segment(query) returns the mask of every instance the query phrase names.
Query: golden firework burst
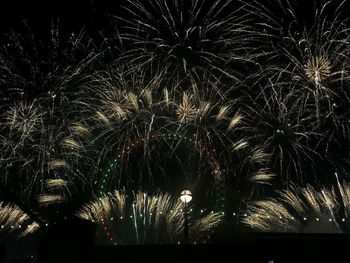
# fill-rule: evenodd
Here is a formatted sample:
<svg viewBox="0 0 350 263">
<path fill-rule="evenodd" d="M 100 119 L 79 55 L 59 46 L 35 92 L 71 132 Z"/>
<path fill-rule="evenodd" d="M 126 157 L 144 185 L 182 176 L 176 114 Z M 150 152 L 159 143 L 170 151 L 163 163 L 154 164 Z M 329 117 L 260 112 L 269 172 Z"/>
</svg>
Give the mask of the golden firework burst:
<svg viewBox="0 0 350 263">
<path fill-rule="evenodd" d="M 317 85 L 331 75 L 331 64 L 329 60 L 326 56 L 317 56 L 308 60 L 306 64 L 304 66 L 304 70 L 306 75 L 310 80 L 314 81 L 316 85 Z"/>
<path fill-rule="evenodd" d="M 104 233 L 107 239 L 113 243 L 117 241 L 121 244 L 163 244 L 176 243 L 181 240 L 184 232 L 185 222 L 183 209 L 184 205 L 178 197 L 174 197 L 169 194 L 164 194 L 160 193 L 152 196 L 146 193 L 138 192 L 132 197 L 120 191 L 114 191 L 98 198 L 96 198 L 81 208 L 76 214 L 78 217 L 95 222 Z M 202 210 L 197 214 L 190 206 L 191 218 L 191 223 L 189 227 L 192 242 L 201 243 L 207 239 L 208 235 L 214 232 L 223 221 L 224 216 L 222 212 L 210 212 Z M 97 242 L 102 242 L 99 238 L 103 236 L 97 236 Z"/>
<path fill-rule="evenodd" d="M 191 101 L 191 97 L 185 92 L 184 92 L 182 97 L 182 101 L 178 106 L 176 113 L 178 117 L 178 119 L 181 123 L 185 123 L 193 121 L 196 117 L 198 113 L 198 109 L 195 106 Z"/>
</svg>

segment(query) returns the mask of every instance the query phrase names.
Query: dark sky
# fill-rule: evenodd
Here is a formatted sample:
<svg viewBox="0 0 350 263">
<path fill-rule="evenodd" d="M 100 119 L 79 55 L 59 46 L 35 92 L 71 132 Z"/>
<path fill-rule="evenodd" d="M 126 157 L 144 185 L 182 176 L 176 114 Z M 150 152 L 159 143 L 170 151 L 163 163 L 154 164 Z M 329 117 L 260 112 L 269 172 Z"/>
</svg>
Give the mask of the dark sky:
<svg viewBox="0 0 350 263">
<path fill-rule="evenodd" d="M 115 14 L 121 12 L 119 4 L 127 0 L 2 0 L 0 6 L 0 26 L 12 26 L 17 24 L 20 20 L 24 18 L 38 24 L 51 20 L 58 17 L 73 27 L 86 26 L 92 24 L 96 24 L 100 25 L 104 24 L 104 18 L 106 13 Z M 302 1 L 294 1 L 298 4 L 297 13 L 307 19 L 311 14 L 309 12 L 317 2 L 322 0 L 304 0 Z M 342 9 L 346 9 L 350 6 L 347 2 Z M 333 3 L 338 2 L 334 0 Z"/>
<path fill-rule="evenodd" d="M 0 26 L 5 27 L 17 25 L 21 20 L 26 19 L 35 24 L 41 24 L 56 18 L 59 17 L 65 21 L 65 23 L 69 24 L 73 27 L 85 26 L 91 24 L 98 23 L 104 17 L 106 13 L 118 13 L 121 0 L 56 0 L 13 0 L 9 1 L 1 1 L 0 8 Z"/>
</svg>

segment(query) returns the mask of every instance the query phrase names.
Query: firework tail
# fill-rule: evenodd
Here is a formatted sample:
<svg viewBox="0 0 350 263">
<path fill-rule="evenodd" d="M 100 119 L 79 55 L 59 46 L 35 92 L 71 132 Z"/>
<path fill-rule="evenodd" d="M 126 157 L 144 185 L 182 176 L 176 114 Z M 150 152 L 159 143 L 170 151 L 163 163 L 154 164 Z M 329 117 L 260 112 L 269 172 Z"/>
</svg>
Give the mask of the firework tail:
<svg viewBox="0 0 350 263">
<path fill-rule="evenodd" d="M 26 205 L 17 198 L 0 183 L 0 192 L 4 193 L 5 196 L 9 199 L 15 204 L 24 212 L 34 221 L 41 227 L 45 227 L 45 224 L 41 218 L 37 215 L 30 209 L 28 209 Z"/>
</svg>

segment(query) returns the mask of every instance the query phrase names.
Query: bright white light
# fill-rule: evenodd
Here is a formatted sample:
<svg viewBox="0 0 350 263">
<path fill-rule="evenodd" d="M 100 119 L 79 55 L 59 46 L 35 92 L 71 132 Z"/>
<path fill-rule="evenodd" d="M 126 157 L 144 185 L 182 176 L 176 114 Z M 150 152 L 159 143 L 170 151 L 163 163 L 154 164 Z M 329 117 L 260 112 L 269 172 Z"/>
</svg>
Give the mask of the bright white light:
<svg viewBox="0 0 350 263">
<path fill-rule="evenodd" d="M 192 199 L 192 195 L 191 191 L 187 190 L 183 190 L 180 195 L 180 200 L 184 203 L 189 203 Z"/>
</svg>

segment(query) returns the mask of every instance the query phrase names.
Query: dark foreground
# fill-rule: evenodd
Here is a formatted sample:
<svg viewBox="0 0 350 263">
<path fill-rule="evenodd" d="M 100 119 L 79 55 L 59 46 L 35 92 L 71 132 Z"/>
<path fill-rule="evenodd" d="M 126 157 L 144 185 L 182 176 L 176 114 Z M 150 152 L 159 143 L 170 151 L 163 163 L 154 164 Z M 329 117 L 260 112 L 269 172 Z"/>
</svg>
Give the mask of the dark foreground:
<svg viewBox="0 0 350 263">
<path fill-rule="evenodd" d="M 195 262 L 243 262 L 272 263 L 327 262 L 331 263 L 342 262 L 350 262 L 349 249 L 350 251 L 350 234 L 275 234 L 242 232 L 222 231 L 210 239 L 211 244 L 171 245 L 148 245 L 118 246 L 94 246 L 95 232 L 94 226 L 87 222 L 77 222 L 72 221 L 50 228 L 39 237 L 40 242 L 26 242 L 34 245 L 29 251 L 33 257 L 24 260 L 22 256 L 14 255 L 23 262 L 43 262 L 47 263 L 60 262 L 82 262 L 86 263 L 105 262 L 182 262 L 190 263 Z M 11 250 L 12 245 L 7 245 L 7 251 Z M 19 243 L 13 243 L 15 247 Z M 12 259 L 13 255 L 7 259 Z"/>
<path fill-rule="evenodd" d="M 22 260 L 17 262 L 44 262 L 48 263 L 53 262 L 133 262 L 184 262 L 188 263 L 197 262 L 242 262 L 272 263 L 327 262 L 331 263 L 340 262 L 350 262 L 349 254 L 350 244 L 350 236 L 341 234 L 295 234 L 291 235 L 281 234 L 249 234 L 237 233 L 237 239 L 231 242 L 223 243 L 195 245 L 146 245 L 124 246 L 97 246 L 93 248 L 84 246 L 80 244 L 70 245 L 69 249 L 65 250 L 51 250 L 45 258 L 45 260 L 41 260 L 36 257 L 32 259 Z M 68 240 L 62 242 L 70 242 Z"/>
<path fill-rule="evenodd" d="M 211 261 L 216 262 L 264 262 L 268 263 L 291 262 L 327 262 L 331 263 L 340 262 L 350 262 L 350 257 L 348 252 L 350 249 L 350 235 L 326 234 L 247 234 L 238 233 L 237 240 L 227 243 L 221 243 L 201 245 L 170 245 L 148 246 L 97 247 L 95 251 L 96 262 L 110 262 L 125 261 L 136 262 L 141 261 L 150 262 L 207 262 Z"/>
</svg>

